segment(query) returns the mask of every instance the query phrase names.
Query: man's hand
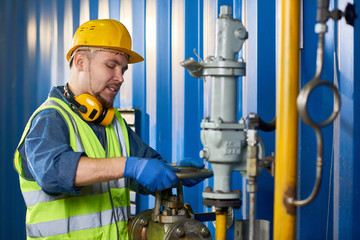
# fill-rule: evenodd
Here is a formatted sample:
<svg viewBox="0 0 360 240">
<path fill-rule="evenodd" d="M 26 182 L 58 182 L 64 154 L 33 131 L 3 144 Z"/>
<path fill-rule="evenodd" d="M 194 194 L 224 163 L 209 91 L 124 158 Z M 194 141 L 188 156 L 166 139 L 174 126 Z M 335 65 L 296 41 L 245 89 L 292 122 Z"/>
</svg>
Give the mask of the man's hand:
<svg viewBox="0 0 360 240">
<path fill-rule="evenodd" d="M 176 166 L 190 167 L 200 168 L 204 168 L 204 165 L 202 161 L 194 159 L 189 158 L 185 158 L 180 161 L 176 163 Z M 184 186 L 191 187 L 203 181 L 205 179 L 183 179 L 181 180 Z"/>
<path fill-rule="evenodd" d="M 167 163 L 157 159 L 148 159 L 133 157 L 127 157 L 123 176 L 129 178 L 135 179 L 142 185 L 152 192 L 159 191 L 169 188 L 172 186 L 177 184 L 178 179 L 174 171 L 180 171 L 174 167 L 167 164 Z"/>
</svg>

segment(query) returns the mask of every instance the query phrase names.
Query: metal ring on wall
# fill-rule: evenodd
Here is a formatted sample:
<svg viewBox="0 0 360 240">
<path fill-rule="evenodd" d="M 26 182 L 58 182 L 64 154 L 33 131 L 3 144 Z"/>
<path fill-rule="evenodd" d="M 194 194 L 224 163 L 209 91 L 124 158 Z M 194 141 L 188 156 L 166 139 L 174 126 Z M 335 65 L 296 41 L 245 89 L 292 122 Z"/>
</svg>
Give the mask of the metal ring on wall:
<svg viewBox="0 0 360 240">
<path fill-rule="evenodd" d="M 325 126 L 329 124 L 334 121 L 340 110 L 341 101 L 339 92 L 337 88 L 331 83 L 327 81 L 323 80 L 313 79 L 313 80 L 306 84 L 300 92 L 297 101 L 298 110 L 302 120 L 308 125 L 314 128 L 320 128 Z M 333 111 L 329 117 L 325 120 L 319 123 L 314 122 L 309 115 L 308 112 L 307 108 L 308 100 L 310 93 L 317 87 L 321 85 L 323 85 L 329 88 L 330 88 L 334 95 L 334 104 Z"/>
</svg>

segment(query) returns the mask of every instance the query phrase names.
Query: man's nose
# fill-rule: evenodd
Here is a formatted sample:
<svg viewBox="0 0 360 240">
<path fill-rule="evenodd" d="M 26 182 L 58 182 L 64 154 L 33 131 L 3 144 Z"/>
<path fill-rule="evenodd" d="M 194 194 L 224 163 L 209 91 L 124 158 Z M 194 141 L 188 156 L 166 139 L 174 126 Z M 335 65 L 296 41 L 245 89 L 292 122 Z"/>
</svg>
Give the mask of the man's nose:
<svg viewBox="0 0 360 240">
<path fill-rule="evenodd" d="M 122 70 L 117 70 L 115 74 L 115 79 L 121 83 L 125 82 L 124 81 L 124 78 Z"/>
</svg>

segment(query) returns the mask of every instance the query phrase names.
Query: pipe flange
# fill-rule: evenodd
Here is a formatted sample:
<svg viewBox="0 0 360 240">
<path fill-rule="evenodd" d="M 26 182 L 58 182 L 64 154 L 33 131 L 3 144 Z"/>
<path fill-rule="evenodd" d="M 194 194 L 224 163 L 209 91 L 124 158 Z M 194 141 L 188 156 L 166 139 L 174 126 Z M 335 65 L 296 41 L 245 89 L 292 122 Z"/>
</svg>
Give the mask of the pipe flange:
<svg viewBox="0 0 360 240">
<path fill-rule="evenodd" d="M 315 26 L 315 33 L 319 34 L 320 33 L 326 33 L 327 31 L 327 25 L 324 23 L 317 23 Z"/>
<path fill-rule="evenodd" d="M 242 195 L 240 191 L 225 192 L 217 191 L 213 192 L 215 191 L 207 192 L 206 191 L 202 193 L 203 198 L 216 199 L 222 200 L 237 199 L 241 198 L 241 194 Z"/>
<path fill-rule="evenodd" d="M 146 232 L 148 228 L 148 225 L 152 219 L 153 209 L 148 209 L 140 213 L 133 218 L 130 219 L 129 224 L 129 234 L 130 239 L 142 239 L 142 237 L 146 236 Z"/>
<path fill-rule="evenodd" d="M 238 76 L 245 76 L 246 74 L 246 66 L 245 62 L 241 62 L 233 60 L 226 59 L 220 58 L 215 58 L 211 57 L 206 59 L 203 65 L 203 76 L 231 76 L 229 77 Z"/>
<path fill-rule="evenodd" d="M 168 240 L 169 239 L 192 239 L 211 240 L 212 238 L 209 229 L 202 223 L 198 221 L 191 219 L 183 219 L 171 225 L 167 231 L 164 237 L 164 239 Z"/>
<path fill-rule="evenodd" d="M 205 205 L 207 207 L 212 207 L 214 206 L 216 208 L 227 208 L 231 207 L 235 209 L 239 209 L 241 207 L 242 201 L 239 199 L 214 199 L 207 198 L 203 199 L 203 205 Z"/>
<path fill-rule="evenodd" d="M 216 130 L 244 130 L 246 126 L 242 122 L 238 123 L 230 122 L 223 123 L 219 121 L 205 121 L 203 120 L 199 126 L 205 130 L 209 129 Z"/>
</svg>

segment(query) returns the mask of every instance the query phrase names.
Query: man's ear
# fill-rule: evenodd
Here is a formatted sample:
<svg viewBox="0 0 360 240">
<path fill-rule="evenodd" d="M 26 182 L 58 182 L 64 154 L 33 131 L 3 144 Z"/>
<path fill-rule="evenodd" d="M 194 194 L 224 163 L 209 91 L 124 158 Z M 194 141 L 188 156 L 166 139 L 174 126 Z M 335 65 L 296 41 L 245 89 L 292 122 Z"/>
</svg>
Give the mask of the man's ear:
<svg viewBox="0 0 360 240">
<path fill-rule="evenodd" d="M 77 69 L 79 71 L 83 71 L 84 69 L 84 61 L 86 57 L 82 52 L 76 52 L 73 59 L 73 64 Z"/>
</svg>

